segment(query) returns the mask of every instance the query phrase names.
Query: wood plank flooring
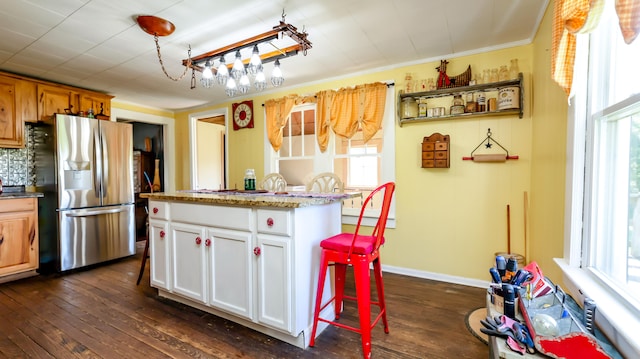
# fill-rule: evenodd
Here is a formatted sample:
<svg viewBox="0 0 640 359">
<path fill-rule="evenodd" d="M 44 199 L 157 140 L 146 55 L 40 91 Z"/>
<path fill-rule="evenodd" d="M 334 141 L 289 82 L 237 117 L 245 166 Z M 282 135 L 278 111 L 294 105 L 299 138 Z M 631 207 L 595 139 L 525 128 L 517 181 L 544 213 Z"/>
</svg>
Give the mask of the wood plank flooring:
<svg viewBox="0 0 640 359">
<path fill-rule="evenodd" d="M 297 358 L 362 358 L 360 336 L 350 331 L 330 326 L 318 337 L 315 348 L 301 349 L 213 315 L 158 297 L 157 290 L 149 286 L 148 267 L 140 285 L 135 284 L 139 269 L 143 242 L 138 242 L 137 255 L 87 270 L 76 271 L 72 273 L 43 275 L 0 285 L 0 358 Z M 467 331 L 464 321 L 465 315 L 473 309 L 483 306 L 485 290 L 386 273 L 384 277 L 390 333 L 385 335 L 380 322 L 374 329 L 372 336 L 372 358 L 488 358 L 488 348 Z M 347 302 L 341 320 L 348 324 L 357 323 L 356 303 Z M 352 285 L 347 291 L 353 295 L 354 290 Z"/>
</svg>

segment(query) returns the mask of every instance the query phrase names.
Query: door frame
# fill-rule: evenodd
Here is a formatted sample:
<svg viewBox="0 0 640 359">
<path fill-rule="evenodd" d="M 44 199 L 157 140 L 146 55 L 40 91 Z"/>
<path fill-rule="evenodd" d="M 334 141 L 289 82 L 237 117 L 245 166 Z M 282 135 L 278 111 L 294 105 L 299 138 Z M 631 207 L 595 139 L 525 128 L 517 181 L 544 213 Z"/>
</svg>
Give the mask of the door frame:
<svg viewBox="0 0 640 359">
<path fill-rule="evenodd" d="M 163 184 L 165 192 L 172 192 L 176 190 L 175 178 L 167 174 L 175 174 L 175 124 L 173 118 L 155 115 L 112 107 L 111 114 L 111 121 L 131 121 L 158 125 L 162 125 L 163 129 L 164 163 L 164 169 Z"/>
<path fill-rule="evenodd" d="M 194 113 L 189 114 L 189 133 L 190 155 L 190 181 L 191 189 L 198 189 L 197 146 L 197 121 L 200 119 L 218 116 L 224 116 L 225 129 L 224 133 L 225 137 L 224 146 L 224 182 L 229 184 L 228 171 L 229 173 L 228 162 L 228 129 L 229 127 L 227 122 L 228 118 L 228 108 L 225 107 L 217 109 Z"/>
</svg>

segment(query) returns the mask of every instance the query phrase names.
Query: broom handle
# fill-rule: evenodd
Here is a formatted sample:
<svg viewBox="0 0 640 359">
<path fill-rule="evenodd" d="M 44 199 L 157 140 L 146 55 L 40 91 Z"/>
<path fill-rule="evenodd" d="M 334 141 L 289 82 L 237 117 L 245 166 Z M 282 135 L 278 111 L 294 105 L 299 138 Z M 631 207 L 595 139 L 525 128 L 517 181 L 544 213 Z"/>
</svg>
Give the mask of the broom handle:
<svg viewBox="0 0 640 359">
<path fill-rule="evenodd" d="M 510 243 L 510 205 L 507 205 L 507 253 L 510 254 L 511 254 Z"/>
</svg>

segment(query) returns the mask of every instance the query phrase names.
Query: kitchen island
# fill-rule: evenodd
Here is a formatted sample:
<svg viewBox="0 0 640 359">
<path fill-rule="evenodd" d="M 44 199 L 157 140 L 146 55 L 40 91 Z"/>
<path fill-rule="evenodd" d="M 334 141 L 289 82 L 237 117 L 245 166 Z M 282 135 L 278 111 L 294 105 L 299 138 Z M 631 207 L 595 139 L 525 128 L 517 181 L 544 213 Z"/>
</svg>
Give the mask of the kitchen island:
<svg viewBox="0 0 640 359">
<path fill-rule="evenodd" d="M 184 191 L 184 192 L 141 194 L 149 199 L 150 283 L 158 289 L 159 295 L 222 317 L 305 349 L 309 345 L 320 256 L 320 241 L 341 231 L 341 201 L 361 194 L 309 194 L 301 193 L 281 194 L 252 192 Z M 331 280 L 326 280 L 325 299 L 333 295 Z M 333 308 L 328 307 L 321 315 L 326 318 L 332 318 Z M 319 326 L 318 333 L 327 326 Z"/>
</svg>

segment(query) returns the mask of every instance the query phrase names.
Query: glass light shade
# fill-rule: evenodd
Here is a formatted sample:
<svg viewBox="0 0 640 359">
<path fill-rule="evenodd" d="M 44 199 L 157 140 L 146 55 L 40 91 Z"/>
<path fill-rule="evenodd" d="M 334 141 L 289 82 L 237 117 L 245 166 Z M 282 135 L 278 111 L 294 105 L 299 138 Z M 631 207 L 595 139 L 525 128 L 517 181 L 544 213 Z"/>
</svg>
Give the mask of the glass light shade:
<svg viewBox="0 0 640 359">
<path fill-rule="evenodd" d="M 216 79 L 219 85 L 225 85 L 229 76 L 229 72 L 224 59 L 223 55 L 220 59 L 220 63 L 218 68 L 217 70 Z"/>
<path fill-rule="evenodd" d="M 261 91 L 264 90 L 267 86 L 266 78 L 264 73 L 261 69 L 256 75 L 255 78 L 254 85 L 257 91 Z"/>
<path fill-rule="evenodd" d="M 262 70 L 262 62 L 260 58 L 258 49 L 257 45 L 254 45 L 253 52 L 248 65 L 247 67 L 247 71 L 250 75 L 255 76 Z"/>
<path fill-rule="evenodd" d="M 230 97 L 232 97 L 236 95 L 238 90 L 236 84 L 235 79 L 234 81 L 233 77 L 229 77 L 226 84 L 225 89 L 225 93 Z"/>
<path fill-rule="evenodd" d="M 244 66 L 242 62 L 241 55 L 239 50 L 237 50 L 236 53 L 236 57 L 231 71 L 230 74 L 235 80 L 239 80 L 246 72 Z"/>
<path fill-rule="evenodd" d="M 201 84 L 204 88 L 209 88 L 213 86 L 214 84 L 214 78 L 213 73 L 211 67 L 211 61 L 207 60 L 204 66 L 204 69 L 202 73 Z"/>
<path fill-rule="evenodd" d="M 239 92 L 243 94 L 247 93 L 250 88 L 251 87 L 249 78 L 247 74 L 245 74 L 240 78 L 239 82 L 238 87 Z"/>
<path fill-rule="evenodd" d="M 274 67 L 272 72 L 271 81 L 273 86 L 276 87 L 280 86 L 284 82 L 284 78 L 281 71 L 280 66 L 279 60 L 277 59 L 274 64 Z"/>
</svg>

